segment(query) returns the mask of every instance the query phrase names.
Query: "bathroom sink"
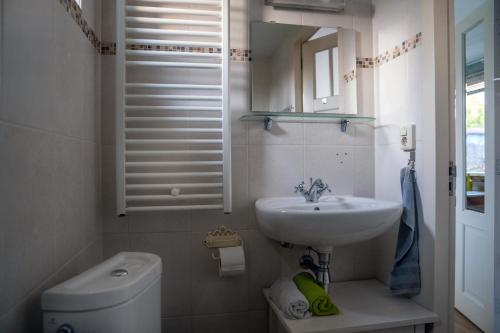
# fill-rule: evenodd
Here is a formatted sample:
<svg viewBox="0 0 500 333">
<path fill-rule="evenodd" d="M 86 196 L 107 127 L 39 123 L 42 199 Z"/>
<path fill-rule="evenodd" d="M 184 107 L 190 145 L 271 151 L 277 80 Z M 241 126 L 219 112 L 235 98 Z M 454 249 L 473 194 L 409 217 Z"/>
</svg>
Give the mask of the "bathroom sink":
<svg viewBox="0 0 500 333">
<path fill-rule="evenodd" d="M 321 251 L 330 251 L 333 246 L 344 245 L 368 240 L 378 236 L 386 231 L 400 218 L 402 211 L 401 203 L 351 196 L 322 196 L 318 203 L 306 202 L 303 197 L 285 197 L 263 198 L 255 202 L 258 224 L 261 231 L 270 238 L 283 242 L 314 247 Z"/>
</svg>

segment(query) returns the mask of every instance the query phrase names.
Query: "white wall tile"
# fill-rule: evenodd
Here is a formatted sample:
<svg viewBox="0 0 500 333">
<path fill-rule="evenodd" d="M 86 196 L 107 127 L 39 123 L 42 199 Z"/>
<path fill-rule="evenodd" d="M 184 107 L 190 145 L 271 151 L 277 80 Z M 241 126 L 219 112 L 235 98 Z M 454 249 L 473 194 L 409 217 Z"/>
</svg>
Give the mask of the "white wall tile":
<svg viewBox="0 0 500 333">
<path fill-rule="evenodd" d="M 329 184 L 332 190 L 332 194 L 341 194 L 352 195 L 354 191 L 354 149 L 350 147 L 324 146 L 305 146 L 305 178 L 321 178 Z"/>
<path fill-rule="evenodd" d="M 295 185 L 296 185 L 302 180 L 304 175 L 303 154 L 304 147 L 300 146 L 276 145 L 251 145 L 249 148 L 249 187 L 250 201 L 260 197 L 279 196 L 285 196 L 291 194 Z"/>
<path fill-rule="evenodd" d="M 300 25 L 302 21 L 302 15 L 301 11 L 279 8 L 273 8 L 272 6 L 268 6 L 264 5 L 264 2 L 258 1 L 253 1 L 252 3 L 250 16 L 252 21 L 254 20 L 267 22 L 271 22 L 271 21 L 279 23 L 294 24 Z"/>
<path fill-rule="evenodd" d="M 42 314 L 40 306 L 42 292 L 47 289 L 85 270 L 98 263 L 101 257 L 100 248 L 101 241 L 99 240 L 91 244 L 81 251 L 77 256 L 72 259 L 48 278 L 38 283 L 36 287 L 19 302 L 7 312 L 0 317 L 0 331 L 12 333 L 41 332 L 43 323 L 42 320 Z"/>
<path fill-rule="evenodd" d="M 324 27 L 340 27 L 348 29 L 352 29 L 354 21 L 352 16 L 348 15 L 338 14 L 325 12 L 315 11 L 309 11 L 311 12 L 304 11 L 302 14 L 302 21 L 300 24 L 304 25 Z"/>
<path fill-rule="evenodd" d="M 357 96 L 357 109 L 358 115 L 363 116 L 373 117 L 375 115 L 374 104 L 374 96 L 373 98 L 374 90 L 374 70 L 370 68 L 360 68 L 356 68 Z"/>
<path fill-rule="evenodd" d="M 230 9 L 231 13 L 230 18 L 230 24 L 231 30 L 230 39 L 231 48 L 238 48 L 249 49 L 249 18 L 247 14 L 251 0 L 232 0 L 230 3 L 231 8 Z"/>
<path fill-rule="evenodd" d="M 1 98 L 0 119 L 20 124 L 48 130 L 54 129 L 54 121 L 57 121 L 58 111 L 53 105 L 58 95 L 55 89 L 57 84 L 56 75 L 58 71 L 53 53 L 54 39 L 54 9 L 57 3 L 47 0 L 34 2 L 27 0 L 4 2 L 2 26 L 2 60 L 3 64 L 2 73 L 2 81 L 10 83 L 2 86 Z"/>
<path fill-rule="evenodd" d="M 414 0 L 405 0 L 406 6 L 406 11 L 405 15 L 407 26 L 407 31 L 410 36 L 422 31 L 422 25 L 423 23 L 421 19 L 422 11 L 422 2 Z"/>
<path fill-rule="evenodd" d="M 332 123 L 304 123 L 304 141 L 306 145 L 339 145 L 346 146 L 353 145 L 355 141 L 355 126 L 348 126 L 346 132 L 341 132 L 340 128 L 340 124 Z"/>
<path fill-rule="evenodd" d="M 304 144 L 304 124 L 298 123 L 274 122 L 271 130 L 265 130 L 263 122 L 257 121 L 259 122 L 249 122 L 249 144 L 266 144 L 271 145 L 275 144 L 298 145 Z"/>
<path fill-rule="evenodd" d="M 266 311 L 254 311 L 249 313 L 248 332 L 249 333 L 260 333 L 267 332 L 269 326 L 268 325 L 268 312 Z"/>
<path fill-rule="evenodd" d="M 399 44 L 408 37 L 407 27 L 405 23 L 407 18 L 406 1 L 392 0 L 374 0 L 373 4 L 375 8 L 375 15 L 373 19 L 373 38 L 375 55 L 379 54 Z"/>
<path fill-rule="evenodd" d="M 104 42 L 114 42 L 116 39 L 116 1 L 111 1 L 101 0 L 101 26 L 102 30 L 101 33 L 101 37 Z"/>
<path fill-rule="evenodd" d="M 407 102 L 408 91 L 407 90 L 407 83 L 408 79 L 407 74 L 407 57 L 401 56 L 384 65 L 380 66 L 377 70 L 379 73 L 378 87 L 379 101 L 379 112 L 376 116 L 378 125 L 395 125 L 399 126 L 404 118 L 405 111 L 408 107 Z"/>
<path fill-rule="evenodd" d="M 370 240 L 365 242 L 359 243 L 354 246 L 354 279 L 359 280 L 372 279 L 376 277 L 377 267 L 379 263 L 378 252 L 378 245 L 376 240 Z"/>
<path fill-rule="evenodd" d="M 4 172 L 0 174 L 0 197 L 4 204 L 2 213 L 5 223 L 0 223 L 1 251 L 5 270 L 1 275 L 0 332 L 39 331 L 41 326 L 40 293 L 60 280 L 60 270 L 76 274 L 96 263 L 101 257 L 101 228 L 100 109 L 99 58 L 94 48 L 74 21 L 58 2 L 48 0 L 30 1 L 21 0 L 4 3 L 2 9 L 2 67 L 3 81 L 0 112 L 0 151 L 3 157 L 2 164 Z M 94 13 L 93 22 L 100 23 L 100 0 L 86 0 L 88 11 Z"/>
<path fill-rule="evenodd" d="M 130 235 L 127 233 L 104 233 L 103 240 L 103 259 L 107 259 L 115 255 L 120 252 L 126 251 L 130 251 Z"/>
<path fill-rule="evenodd" d="M 7 277 L 7 273 L 5 269 L 1 269 L 0 272 L 0 312 L 3 313 L 9 308 L 10 301 L 7 297 L 7 286 L 6 281 Z M 4 229 L 0 227 L 0 258 L 7 258 L 6 245 L 6 234 Z"/>
<path fill-rule="evenodd" d="M 218 313 L 239 312 L 244 311 L 248 309 L 248 274 L 246 271 L 243 275 L 221 278 L 218 274 L 218 262 L 213 259 L 211 253 L 213 250 L 207 248 L 203 243 L 206 237 L 206 233 L 202 232 L 198 233 L 192 233 L 189 261 L 192 268 L 192 271 L 190 280 L 191 284 L 190 297 L 187 298 L 191 305 L 193 315 Z M 244 240 L 248 233 L 239 231 Z M 182 295 L 186 298 L 186 294 Z M 184 256 L 183 260 L 187 259 Z"/>
<path fill-rule="evenodd" d="M 368 123 L 364 124 L 357 124 L 353 126 L 356 134 L 355 137 L 355 145 L 358 146 L 369 146 L 373 147 L 374 141 L 374 127 L 372 123 Z"/>
<path fill-rule="evenodd" d="M 81 207 L 86 207 L 81 209 L 81 223 L 84 245 L 95 239 L 98 234 L 100 238 L 102 234 L 102 200 L 101 177 L 101 149 L 100 145 L 93 142 L 82 141 L 82 158 L 83 162 L 81 166 L 82 168 L 82 190 L 80 202 Z"/>
<path fill-rule="evenodd" d="M 236 332 L 241 333 L 247 333 L 249 328 L 248 315 L 247 313 L 238 313 L 236 314 L 224 314 L 214 315 L 200 316 L 196 316 L 192 318 L 192 333 L 204 333 L 209 332 L 228 333 L 232 333 Z"/>
<path fill-rule="evenodd" d="M 249 64 L 242 62 L 232 62 L 231 65 L 230 94 L 231 126 L 231 138 L 232 144 L 239 145 L 248 143 L 248 134 L 247 123 L 240 120 L 241 116 L 250 111 L 249 88 L 249 82 L 250 78 L 249 73 Z"/>
<path fill-rule="evenodd" d="M 0 175 L 0 188 L 4 189 L 0 194 L 0 199 L 2 203 L 2 222 L 1 227 L 4 238 L 4 278 L 2 287 L 5 291 L 5 299 L 0 302 L 2 313 L 24 296 L 55 269 L 55 227 L 54 223 L 58 206 L 55 199 L 57 189 L 54 180 L 54 172 L 52 164 L 56 157 L 53 137 L 41 132 L 0 123 L 0 152 L 2 156 L 2 171 Z"/>
<path fill-rule="evenodd" d="M 151 233 L 189 231 L 190 229 L 190 213 L 179 211 L 181 212 L 133 212 L 126 214 L 129 222 L 129 232 L 147 232 Z"/>
<path fill-rule="evenodd" d="M 90 27 L 92 27 L 95 32 L 100 36 L 101 20 L 101 0 L 82 0 L 82 11 L 85 18 Z"/>
<path fill-rule="evenodd" d="M 406 166 L 408 158 L 408 154 L 400 150 L 398 145 L 380 145 L 376 147 L 375 162 L 375 194 L 376 198 L 401 202 L 400 178 L 400 169 L 405 166 Z"/>
<path fill-rule="evenodd" d="M 164 332 L 171 333 L 169 332 L 178 333 L 191 333 L 192 329 L 192 327 L 191 318 L 187 317 L 173 317 L 169 318 L 162 318 L 162 332 Z"/>
<path fill-rule="evenodd" d="M 102 79 L 101 86 L 102 91 L 101 108 L 101 120 L 102 142 L 103 145 L 114 145 L 115 141 L 115 88 L 115 61 L 116 57 L 110 56 L 103 56 L 101 59 L 101 75 Z"/>
<path fill-rule="evenodd" d="M 57 151 L 55 160 L 54 171 L 55 182 L 59 185 L 55 193 L 57 201 L 58 207 L 56 211 L 55 226 L 55 236 L 56 258 L 58 265 L 61 265 L 75 255 L 81 247 L 83 243 L 82 227 L 82 218 L 83 210 L 88 207 L 81 207 L 79 203 L 83 196 L 82 189 L 83 191 L 83 146 L 81 142 L 70 140 L 65 140 L 57 143 L 55 147 Z"/>
<path fill-rule="evenodd" d="M 278 242 L 270 239 L 265 236 L 258 230 L 250 230 L 245 240 L 246 252 L 246 262 L 248 273 L 249 282 L 248 291 L 249 309 L 258 309 L 263 310 L 267 308 L 266 302 L 262 292 L 263 288 L 270 287 L 273 282 L 282 275 L 281 270 L 281 261 L 280 246 Z"/>
<path fill-rule="evenodd" d="M 364 197 L 374 197 L 375 180 L 374 167 L 375 147 L 371 146 L 367 147 L 363 146 L 361 147 L 355 147 L 354 152 L 354 195 Z"/>
<path fill-rule="evenodd" d="M 416 124 L 416 140 L 422 140 L 428 133 L 429 127 L 425 125 L 424 113 L 422 109 L 421 101 L 424 99 L 423 84 L 423 79 L 421 69 L 424 65 L 424 51 L 422 47 L 417 47 L 417 48 L 408 53 L 408 107 L 407 111 L 406 122 Z"/>
<path fill-rule="evenodd" d="M 394 145 L 399 144 L 400 134 L 400 129 L 401 123 L 398 122 L 397 124 L 393 123 L 392 124 L 382 125 L 376 126 L 374 135 L 375 139 L 375 145 L 387 145 L 391 144 Z"/>
<path fill-rule="evenodd" d="M 96 121 L 94 117 L 101 117 L 94 103 L 97 94 L 93 87 L 101 87 L 97 82 L 97 77 L 88 82 L 84 79 L 89 77 L 95 69 L 91 64 L 89 57 L 97 57 L 95 50 L 74 21 L 66 12 L 61 5 L 56 3 L 54 29 L 55 33 L 54 58 L 57 64 L 57 71 L 56 84 L 52 89 L 57 93 L 54 111 L 58 113 L 54 117 L 54 125 L 57 131 L 63 134 L 91 141 L 98 129 L 94 128 Z M 88 110 L 88 104 L 96 111 L 96 115 Z"/>
<path fill-rule="evenodd" d="M 140 251 L 153 253 L 159 255 L 162 259 L 163 268 L 162 277 L 162 312 L 163 316 L 172 316 L 185 315 L 190 313 L 194 302 L 193 298 L 188 296 L 191 290 L 190 279 L 193 267 L 189 259 L 192 255 L 191 245 L 191 235 L 188 233 L 133 233 L 129 235 L 131 251 Z M 209 256 L 206 260 L 210 260 Z"/>
<path fill-rule="evenodd" d="M 353 18 L 353 29 L 357 32 L 356 36 L 357 40 L 356 50 L 358 56 L 365 57 L 373 57 L 372 32 L 372 6 L 370 2 L 353 1 L 353 6 L 357 8 L 355 8 L 356 12 Z"/>
<path fill-rule="evenodd" d="M 333 253 L 332 264 L 330 269 L 334 282 L 339 282 L 351 280 L 354 278 L 355 266 L 355 252 L 356 246 L 346 246 L 344 247 L 338 247 L 334 248 Z"/>
</svg>

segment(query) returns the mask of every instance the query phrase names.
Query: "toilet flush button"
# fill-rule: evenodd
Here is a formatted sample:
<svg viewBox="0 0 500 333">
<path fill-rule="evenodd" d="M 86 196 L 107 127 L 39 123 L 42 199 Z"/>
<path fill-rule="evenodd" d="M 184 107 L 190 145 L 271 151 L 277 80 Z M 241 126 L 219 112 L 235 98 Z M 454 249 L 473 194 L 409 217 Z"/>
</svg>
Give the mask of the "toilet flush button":
<svg viewBox="0 0 500 333">
<path fill-rule="evenodd" d="M 74 330 L 71 325 L 67 324 L 63 324 L 58 328 L 57 333 L 74 333 Z"/>
<path fill-rule="evenodd" d="M 128 271 L 125 269 L 116 269 L 111 272 L 111 276 L 118 277 L 122 277 L 128 275 Z"/>
</svg>

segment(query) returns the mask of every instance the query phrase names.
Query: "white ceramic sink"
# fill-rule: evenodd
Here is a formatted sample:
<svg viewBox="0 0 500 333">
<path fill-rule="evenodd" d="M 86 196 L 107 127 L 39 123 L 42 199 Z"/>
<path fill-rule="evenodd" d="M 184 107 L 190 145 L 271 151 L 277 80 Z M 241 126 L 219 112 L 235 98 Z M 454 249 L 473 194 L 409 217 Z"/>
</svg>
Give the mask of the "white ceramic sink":
<svg viewBox="0 0 500 333">
<path fill-rule="evenodd" d="M 364 241 L 378 236 L 386 231 L 400 218 L 403 206 L 399 203 L 360 197 L 344 196 L 323 196 L 318 203 L 306 202 L 303 197 L 286 197 L 264 198 L 257 200 L 255 204 L 258 222 L 261 231 L 270 238 L 283 242 L 301 245 L 311 246 L 327 251 L 333 246 L 344 245 Z"/>
</svg>

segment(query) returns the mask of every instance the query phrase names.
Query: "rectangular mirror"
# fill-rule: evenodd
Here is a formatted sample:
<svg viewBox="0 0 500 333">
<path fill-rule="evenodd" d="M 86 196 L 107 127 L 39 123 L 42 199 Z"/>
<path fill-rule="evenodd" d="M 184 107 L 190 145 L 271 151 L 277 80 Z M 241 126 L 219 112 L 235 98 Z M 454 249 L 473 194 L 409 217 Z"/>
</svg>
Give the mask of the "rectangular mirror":
<svg viewBox="0 0 500 333">
<path fill-rule="evenodd" d="M 251 22 L 251 42 L 252 60 L 251 64 L 252 84 L 252 111 L 357 114 L 356 75 L 356 33 L 351 29 L 347 29 L 331 27 L 320 27 L 258 22 Z"/>
</svg>

